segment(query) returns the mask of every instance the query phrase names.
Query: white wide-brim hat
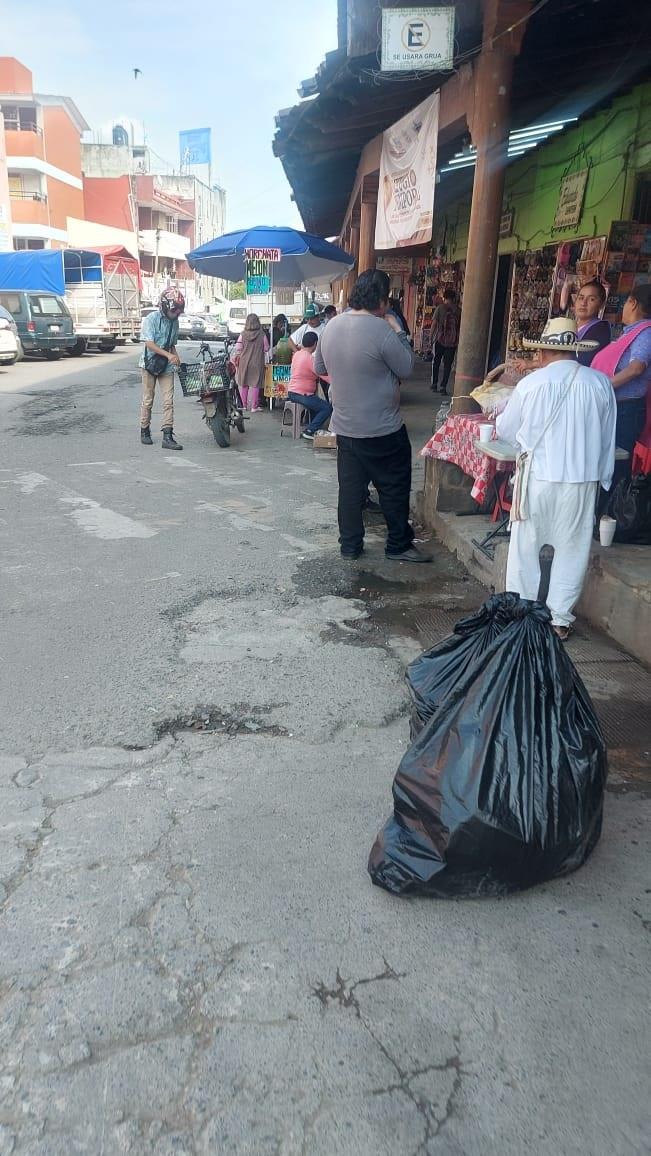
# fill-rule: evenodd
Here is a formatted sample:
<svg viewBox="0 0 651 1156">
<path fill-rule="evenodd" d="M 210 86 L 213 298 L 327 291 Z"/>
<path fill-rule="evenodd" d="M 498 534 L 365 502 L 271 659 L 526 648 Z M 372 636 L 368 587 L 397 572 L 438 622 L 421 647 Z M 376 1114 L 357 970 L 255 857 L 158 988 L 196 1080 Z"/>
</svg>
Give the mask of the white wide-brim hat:
<svg viewBox="0 0 651 1156">
<path fill-rule="evenodd" d="M 539 340 L 522 339 L 524 347 L 531 349 L 544 349 L 557 352 L 577 353 L 584 352 L 590 352 L 598 348 L 599 343 L 595 341 L 586 341 L 577 339 L 577 330 L 576 323 L 572 318 L 559 317 L 549 319 Z"/>
</svg>

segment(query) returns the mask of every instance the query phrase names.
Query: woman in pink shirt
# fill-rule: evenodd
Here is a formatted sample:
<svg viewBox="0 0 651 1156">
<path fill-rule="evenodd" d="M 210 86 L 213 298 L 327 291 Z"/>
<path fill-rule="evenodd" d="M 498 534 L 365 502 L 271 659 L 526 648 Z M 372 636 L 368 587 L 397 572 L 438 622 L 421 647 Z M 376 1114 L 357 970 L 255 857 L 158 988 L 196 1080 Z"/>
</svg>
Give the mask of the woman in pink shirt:
<svg viewBox="0 0 651 1156">
<path fill-rule="evenodd" d="M 332 413 L 332 406 L 317 395 L 318 379 L 313 366 L 313 357 L 318 341 L 317 333 L 308 329 L 303 336 L 301 348 L 294 353 L 291 365 L 291 373 L 288 392 L 288 399 L 306 408 L 312 416 L 311 420 L 302 435 L 306 440 L 313 440 L 316 432 L 328 421 Z"/>
</svg>

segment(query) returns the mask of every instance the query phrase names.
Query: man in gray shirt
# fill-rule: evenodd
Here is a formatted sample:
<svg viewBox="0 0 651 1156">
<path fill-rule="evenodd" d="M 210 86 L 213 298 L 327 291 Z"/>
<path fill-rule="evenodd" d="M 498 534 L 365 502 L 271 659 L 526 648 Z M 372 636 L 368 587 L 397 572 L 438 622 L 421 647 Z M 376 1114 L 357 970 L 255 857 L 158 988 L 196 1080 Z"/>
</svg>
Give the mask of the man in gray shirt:
<svg viewBox="0 0 651 1156">
<path fill-rule="evenodd" d="M 370 481 L 376 486 L 388 530 L 385 551 L 387 558 L 403 561 L 427 562 L 432 560 L 413 546 L 413 530 L 408 520 L 411 483 L 411 446 L 400 412 L 400 380 L 413 372 L 414 355 L 406 334 L 393 316 L 386 316 L 390 284 L 388 276 L 380 270 L 369 270 L 359 277 L 349 298 L 350 310 L 330 321 L 321 336 L 314 358 L 315 373 L 330 377 L 330 401 L 334 408 L 330 426 L 337 436 L 337 459 L 339 487 L 338 516 L 342 557 L 353 559 L 362 554 L 364 537 L 363 510 Z"/>
</svg>

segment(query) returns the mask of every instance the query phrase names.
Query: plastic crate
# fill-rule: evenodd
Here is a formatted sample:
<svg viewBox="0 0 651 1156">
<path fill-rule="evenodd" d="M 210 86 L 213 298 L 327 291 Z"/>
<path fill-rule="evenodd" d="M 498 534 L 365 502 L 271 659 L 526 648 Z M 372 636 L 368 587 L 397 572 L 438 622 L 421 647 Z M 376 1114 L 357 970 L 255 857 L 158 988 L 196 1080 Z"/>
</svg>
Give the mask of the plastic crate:
<svg viewBox="0 0 651 1156">
<path fill-rule="evenodd" d="M 228 358 L 220 357 L 209 362 L 183 363 L 178 367 L 178 374 L 184 396 L 199 395 L 206 392 L 214 392 L 218 390 L 230 388 L 231 382 L 228 372 Z"/>
</svg>

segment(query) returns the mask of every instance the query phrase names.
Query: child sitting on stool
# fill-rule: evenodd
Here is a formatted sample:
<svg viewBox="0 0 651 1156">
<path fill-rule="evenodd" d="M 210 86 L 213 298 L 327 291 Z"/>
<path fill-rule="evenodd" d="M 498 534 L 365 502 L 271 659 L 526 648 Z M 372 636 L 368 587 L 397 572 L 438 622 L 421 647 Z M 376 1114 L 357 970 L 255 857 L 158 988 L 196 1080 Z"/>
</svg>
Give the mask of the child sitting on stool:
<svg viewBox="0 0 651 1156">
<path fill-rule="evenodd" d="M 313 355 L 318 342 L 318 334 L 309 328 L 303 335 L 301 348 L 293 355 L 291 366 L 291 373 L 287 399 L 306 408 L 311 415 L 311 420 L 301 436 L 309 440 L 313 440 L 316 432 L 326 424 L 332 413 L 332 405 L 317 395 L 318 378 L 313 368 Z"/>
</svg>

